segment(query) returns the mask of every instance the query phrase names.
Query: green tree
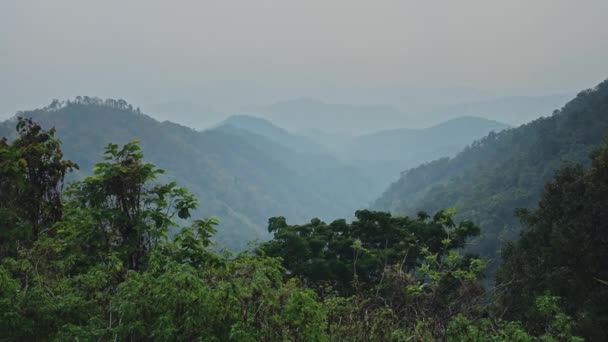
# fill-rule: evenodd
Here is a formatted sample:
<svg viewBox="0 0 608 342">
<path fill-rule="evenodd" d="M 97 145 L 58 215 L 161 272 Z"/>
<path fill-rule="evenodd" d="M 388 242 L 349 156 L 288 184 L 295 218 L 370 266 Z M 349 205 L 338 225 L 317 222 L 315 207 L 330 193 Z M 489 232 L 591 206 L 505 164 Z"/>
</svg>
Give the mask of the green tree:
<svg viewBox="0 0 608 342">
<path fill-rule="evenodd" d="M 542 330 L 543 322 L 536 317 L 533 308 L 534 298 L 548 291 L 552 294 L 561 297 L 564 310 L 576 320 L 580 332 L 588 339 L 594 341 L 605 340 L 608 335 L 608 287 L 599 280 L 608 278 L 608 196 L 608 144 L 592 153 L 592 166 L 586 169 L 579 165 L 566 167 L 559 171 L 554 181 L 547 184 L 538 208 L 532 211 L 520 209 L 519 217 L 526 227 L 518 241 L 507 244 L 503 250 L 504 264 L 497 276 L 499 287 L 503 287 L 501 304 L 511 317 L 526 322 L 528 327 L 537 331 Z"/>
<path fill-rule="evenodd" d="M 19 118 L 16 127 L 19 136 L 10 144 L 6 138 L 0 139 L 0 256 L 15 253 L 16 248 L 19 243 L 26 244 L 30 243 L 38 238 L 40 234 L 54 235 L 53 224 L 60 220 L 63 214 L 62 191 L 66 174 L 79 167 L 69 160 L 64 160 L 60 141 L 55 138 L 55 129 L 45 130 L 30 119 Z"/>
<path fill-rule="evenodd" d="M 290 276 L 295 276 L 322 291 L 328 286 L 342 294 L 352 294 L 361 289 L 368 289 L 384 281 L 386 268 L 396 264 L 402 272 L 408 272 L 416 267 L 423 248 L 440 257 L 448 250 L 463 247 L 467 238 L 479 234 L 479 227 L 468 221 L 457 224 L 453 221 L 454 212 L 449 210 L 439 212 L 431 218 L 425 213 L 420 213 L 418 218 L 414 219 L 407 217 L 392 217 L 389 213 L 361 210 L 354 213 L 357 219 L 350 224 L 343 220 L 337 220 L 328 225 L 317 218 L 305 225 L 288 225 L 283 217 L 270 218 L 269 223 L 269 232 L 274 233 L 274 239 L 259 246 L 258 254 L 282 258 L 284 266 Z M 450 240 L 447 246 L 443 244 L 446 239 Z"/>
<path fill-rule="evenodd" d="M 189 219 L 191 211 L 197 206 L 197 200 L 184 188 L 178 188 L 174 182 L 166 184 L 154 184 L 156 177 L 164 172 L 153 165 L 143 161 L 143 154 L 137 142 L 131 142 L 119 149 L 118 145 L 110 144 L 106 147 L 104 162 L 97 164 L 94 169 L 94 175 L 72 185 L 67 193 L 69 201 L 66 221 L 60 227 L 63 233 L 86 240 L 79 245 L 87 246 L 89 253 L 98 258 L 102 255 L 109 256 L 116 253 L 128 269 L 140 269 L 145 265 L 147 254 L 154 246 L 168 238 L 169 230 L 178 227 L 174 219 Z M 88 227 L 70 227 L 75 221 L 79 225 L 85 223 Z"/>
</svg>

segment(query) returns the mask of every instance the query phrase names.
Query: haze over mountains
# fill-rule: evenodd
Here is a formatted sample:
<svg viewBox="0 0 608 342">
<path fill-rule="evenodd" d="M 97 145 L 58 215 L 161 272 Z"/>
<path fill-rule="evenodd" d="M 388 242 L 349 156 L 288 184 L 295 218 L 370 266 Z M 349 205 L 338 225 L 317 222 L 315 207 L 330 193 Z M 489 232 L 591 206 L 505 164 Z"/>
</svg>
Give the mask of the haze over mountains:
<svg viewBox="0 0 608 342">
<path fill-rule="evenodd" d="M 450 156 L 469 143 L 491 131 L 498 131 L 508 126 L 492 121 L 471 117 L 448 121 L 441 125 L 421 130 L 410 129 L 383 131 L 367 136 L 353 137 L 334 145 L 308 137 L 292 133 L 266 120 L 248 116 L 234 116 L 208 130 L 198 131 L 170 122 L 159 122 L 135 109 L 123 101 L 105 100 L 89 97 L 79 97 L 75 100 L 62 103 L 57 102 L 46 108 L 18 113 L 21 117 L 31 117 L 46 127 L 56 127 L 59 137 L 64 143 L 66 156 L 81 165 L 78 177 L 88 175 L 100 157 L 104 147 L 110 142 L 122 144 L 132 140 L 140 140 L 146 159 L 167 170 L 167 177 L 191 189 L 201 202 L 201 214 L 218 216 L 222 223 L 218 238 L 222 245 L 237 250 L 244 248 L 247 241 L 267 238 L 266 225 L 269 217 L 283 215 L 293 222 L 305 222 L 314 217 L 330 220 L 340 217 L 349 217 L 357 209 L 365 207 L 379 196 L 389 183 L 395 180 L 403 169 L 437 157 Z M 14 136 L 14 120 L 7 120 L 0 127 L 0 136 Z"/>
<path fill-rule="evenodd" d="M 378 98 L 377 103 L 387 103 L 383 105 L 361 104 L 353 99 L 353 104 L 320 100 L 309 97 L 305 97 L 271 103 L 266 105 L 234 105 L 230 108 L 207 106 L 204 102 L 207 97 L 192 96 L 198 100 L 185 99 L 157 102 L 142 106 L 145 112 L 161 121 L 167 120 L 198 129 L 206 129 L 215 126 L 232 115 L 244 115 L 264 118 L 289 131 L 304 135 L 321 130 L 321 133 L 331 133 L 332 137 L 341 136 L 350 137 L 385 130 L 399 128 L 423 128 L 439 124 L 445 121 L 465 116 L 472 116 L 494 120 L 513 126 L 517 126 L 547 114 L 558 108 L 575 95 L 575 91 L 545 95 L 496 96 L 452 89 L 443 90 L 437 89 L 435 99 L 432 91 L 420 91 L 419 98 L 407 92 L 387 98 Z M 408 90 L 416 94 L 416 89 Z"/>
<path fill-rule="evenodd" d="M 410 108 L 406 105 L 403 109 L 388 105 L 352 105 L 329 103 L 308 98 L 286 101 L 265 106 L 249 109 L 248 113 L 268 119 L 280 126 L 293 131 L 298 132 L 309 129 L 316 129 L 323 128 L 326 132 L 347 135 L 371 134 L 380 130 L 394 129 L 399 127 L 422 128 L 439 124 L 444 121 L 464 116 L 474 116 L 499 121 L 511 125 L 519 125 L 537 118 L 558 108 L 575 94 L 560 94 L 544 96 L 522 96 L 487 98 L 483 100 L 467 102 L 458 102 L 451 104 L 429 103 L 422 105 L 417 105 Z"/>
</svg>

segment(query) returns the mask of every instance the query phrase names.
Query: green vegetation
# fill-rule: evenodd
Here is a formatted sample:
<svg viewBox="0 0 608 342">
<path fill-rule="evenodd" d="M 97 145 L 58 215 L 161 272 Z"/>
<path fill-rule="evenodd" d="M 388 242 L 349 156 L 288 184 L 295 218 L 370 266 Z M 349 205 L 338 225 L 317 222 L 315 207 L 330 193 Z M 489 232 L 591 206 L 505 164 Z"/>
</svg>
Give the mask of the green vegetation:
<svg viewBox="0 0 608 342">
<path fill-rule="evenodd" d="M 269 231 L 274 233 L 274 239 L 261 245 L 259 249 L 260 254 L 268 256 L 281 257 L 284 265 L 289 274 L 297 276 L 310 286 L 323 290 L 330 288 L 342 295 L 352 295 L 358 291 L 381 285 L 390 267 L 398 265 L 398 273 L 405 274 L 415 269 L 422 257 L 430 257 L 435 261 L 449 254 L 453 259 L 458 257 L 449 253 L 462 246 L 468 237 L 479 234 L 479 228 L 470 222 L 462 222 L 456 226 L 451 211 L 437 213 L 431 220 L 426 213 L 420 213 L 418 219 L 411 219 L 407 217 L 391 217 L 389 213 L 363 211 L 356 211 L 356 220 L 351 223 L 339 219 L 328 225 L 317 219 L 312 220 L 310 224 L 289 226 L 283 217 L 271 218 L 269 224 Z M 465 267 L 469 267 L 473 259 L 467 259 Z"/>
<path fill-rule="evenodd" d="M 529 328 L 540 331 L 543 322 L 536 317 L 531 303 L 533 298 L 547 292 L 560 296 L 567 314 L 571 315 L 590 338 L 594 340 L 604 340 L 608 335 L 608 244 L 608 161 L 608 145 L 593 152 L 591 168 L 585 169 L 579 165 L 566 167 L 560 170 L 554 180 L 546 185 L 544 193 L 537 209 L 531 211 L 523 209 L 517 213 L 525 227 L 519 240 L 509 243 L 504 247 L 502 256 L 504 263 L 498 274 L 498 286 L 506 289 L 501 295 L 500 302 L 510 317 L 527 322 Z"/>
<path fill-rule="evenodd" d="M 469 221 L 455 222 L 453 210 L 440 211 L 432 217 L 422 212 L 415 218 L 395 217 L 383 212 L 357 211 L 355 221 L 336 220 L 328 225 L 317 218 L 304 225 L 288 225 L 284 217 L 271 218 L 268 226 L 275 239 L 257 246 L 252 252 L 235 255 L 215 252 L 211 238 L 219 224 L 216 218 L 197 220 L 191 217 L 198 204 L 192 193 L 163 178 L 163 171 L 146 162 L 137 142 L 107 145 L 102 162 L 96 164 L 91 175 L 63 189 L 64 177 L 77 166 L 64 158 L 53 130 L 46 131 L 32 121 L 19 119 L 17 140 L 0 142 L 0 195 L 10 194 L 0 202 L 1 239 L 0 244 L 0 340 L 11 340 L 305 341 L 581 341 L 575 334 L 596 338 L 569 304 L 577 306 L 579 298 L 547 286 L 548 293 L 528 289 L 526 276 L 521 276 L 525 292 L 507 282 L 502 288 L 509 289 L 496 305 L 488 302 L 479 278 L 487 262 L 475 256 L 459 253 L 467 238 L 481 233 L 478 227 Z M 598 150 L 594 170 L 579 173 L 596 192 L 583 193 L 581 199 L 605 196 L 608 149 Z M 562 215 L 592 233 L 605 214 L 600 209 L 605 201 L 578 216 Z M 521 301 L 522 310 L 535 317 L 535 321 L 506 321 L 501 311 L 505 302 Z M 507 248 L 521 249 L 522 255 L 534 255 L 527 244 Z M 600 292 L 604 273 L 591 273 L 600 277 L 593 288 Z M 541 231 L 555 229 L 530 219 Z M 517 270 L 518 259 L 505 266 Z M 589 265 L 591 271 L 605 266 Z M 542 211 L 529 217 L 543 216 Z"/>
</svg>

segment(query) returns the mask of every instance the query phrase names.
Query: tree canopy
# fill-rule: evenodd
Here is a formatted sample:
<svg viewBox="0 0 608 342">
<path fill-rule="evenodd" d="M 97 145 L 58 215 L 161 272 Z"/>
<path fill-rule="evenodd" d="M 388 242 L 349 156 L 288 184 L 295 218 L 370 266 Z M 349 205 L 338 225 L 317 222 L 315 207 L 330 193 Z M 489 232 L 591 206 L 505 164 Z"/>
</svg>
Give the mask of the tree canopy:
<svg viewBox="0 0 608 342">
<path fill-rule="evenodd" d="M 540 330 L 532 305 L 532 299 L 547 292 L 561 297 L 566 312 L 576 319 L 585 335 L 593 340 L 601 340 L 608 335 L 608 253 L 608 178 L 608 144 L 593 152 L 591 165 L 588 169 L 580 165 L 571 165 L 560 170 L 553 181 L 547 184 L 537 209 L 531 210 L 521 209 L 518 214 L 524 225 L 520 238 L 505 245 L 502 252 L 504 263 L 497 276 L 499 286 L 505 288 L 501 293 L 501 304 L 511 317 L 527 322 L 529 327 Z"/>
</svg>

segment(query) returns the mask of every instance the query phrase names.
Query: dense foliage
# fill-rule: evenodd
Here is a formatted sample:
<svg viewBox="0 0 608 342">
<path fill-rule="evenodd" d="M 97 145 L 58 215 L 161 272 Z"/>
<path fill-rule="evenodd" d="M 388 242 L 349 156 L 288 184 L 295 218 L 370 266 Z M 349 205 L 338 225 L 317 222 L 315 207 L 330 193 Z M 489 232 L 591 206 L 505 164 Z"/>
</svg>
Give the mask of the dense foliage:
<svg viewBox="0 0 608 342">
<path fill-rule="evenodd" d="M 213 251 L 211 239 L 218 223 L 217 219 L 194 220 L 190 217 L 198 203 L 187 190 L 161 180 L 162 171 L 144 160 L 137 142 L 122 146 L 108 144 L 102 162 L 96 165 L 92 175 L 71 185 L 57 196 L 39 196 L 26 181 L 2 185 L 23 196 L 23 203 L 41 208 L 51 204 L 61 209 L 61 215 L 39 216 L 32 220 L 31 212 L 3 210 L 0 270 L 0 340 L 12 340 L 243 341 L 439 341 L 581 341 L 573 335 L 577 324 L 561 310 L 559 298 L 547 293 L 529 299 L 532 310 L 543 324 L 528 331 L 523 323 L 503 320 L 486 301 L 478 279 L 486 263 L 475 256 L 462 256 L 458 251 L 469 236 L 479 234 L 479 228 L 470 222 L 455 223 L 452 210 L 442 211 L 431 217 L 421 212 L 416 219 L 396 217 L 380 212 L 360 211 L 352 224 L 340 219 L 328 225 L 315 218 L 309 225 L 289 226 L 283 218 L 270 219 L 269 229 L 277 238 L 258 247 L 255 252 L 233 256 Z M 39 189 L 61 189 L 64 175 L 75 166 L 64 159 L 52 131 L 45 131 L 29 121 L 19 121 L 19 138 L 11 144 L 3 140 L 0 158 L 0 179 L 30 177 L 31 165 L 56 177 L 39 177 Z M 28 155 L 31 160 L 23 164 L 20 149 L 45 152 Z M 31 233 L 35 222 L 41 223 L 38 235 Z"/>
<path fill-rule="evenodd" d="M 462 247 L 468 237 L 479 234 L 479 228 L 467 220 L 457 225 L 453 222 L 453 211 L 439 211 L 431 220 L 426 213 L 420 213 L 418 219 L 411 219 L 407 217 L 392 217 L 387 213 L 362 210 L 355 213 L 357 219 L 351 223 L 339 219 L 328 225 L 316 218 L 308 224 L 289 226 L 283 217 L 272 218 L 269 222 L 269 231 L 274 234 L 274 239 L 260 246 L 260 253 L 267 256 L 281 257 L 287 272 L 302 279 L 305 283 L 325 291 L 332 289 L 343 295 L 349 295 L 363 289 L 368 289 L 382 282 L 386 274 L 387 268 L 398 265 L 399 273 L 407 273 L 418 267 L 418 261 L 425 253 L 440 258 L 455 249 Z"/>
<path fill-rule="evenodd" d="M 482 227 L 482 235 L 469 250 L 490 258 L 496 258 L 503 241 L 516 238 L 521 226 L 513 213 L 518 208 L 533 208 L 540 198 L 544 185 L 565 162 L 587 162 L 588 155 L 601 144 L 608 131 L 608 80 L 593 89 L 584 91 L 551 116 L 539 119 L 520 127 L 491 134 L 475 143 L 453 158 L 444 158 L 404 172 L 401 178 L 391 186 L 372 207 L 378 210 L 384 210 L 403 215 L 415 213 L 420 210 L 433 211 L 452 207 L 457 209 L 459 219 L 472 220 Z"/>
<path fill-rule="evenodd" d="M 177 218 L 188 219 L 197 202 L 186 189 L 176 187 L 175 183 L 159 184 L 153 182 L 162 171 L 145 162 L 137 144 L 130 143 L 121 148 L 112 144 L 107 146 L 104 161 L 96 165 L 93 176 L 74 184 L 66 191 L 63 216 L 53 216 L 53 222 L 44 221 L 55 233 L 35 236 L 29 234 L 32 225 L 12 225 L 2 228 L 3 233 L 10 228 L 26 232 L 8 236 L 1 241 L 3 251 L 11 249 L 13 255 L 4 255 L 0 265 L 0 338 L 12 340 L 68 339 L 97 340 L 191 340 L 203 337 L 213 340 L 311 340 L 323 333 L 323 311 L 312 292 L 282 280 L 280 266 L 276 260 L 267 258 L 251 258 L 244 255 L 229 259 L 221 256 L 209 249 L 211 235 L 215 232 L 216 219 L 196 220 L 169 238 L 169 229 L 178 227 Z M 11 145 L 3 141 L 3 152 L 23 148 L 38 150 L 46 146 L 46 139 L 26 139 L 33 135 L 52 138 L 52 132 L 41 131 L 38 125 L 24 125 L 30 121 L 19 121 L 20 137 Z M 63 160 L 56 140 L 54 146 L 44 154 L 30 154 L 40 169 L 46 170 L 57 163 L 70 166 L 71 162 Z M 1 176 L 28 173 L 30 164 L 19 163 L 14 167 L 1 169 Z M 41 181 L 41 188 L 56 188 L 62 177 L 47 177 Z M 17 153 L 3 153 L 0 165 L 10 165 L 21 158 Z M 23 198 L 45 204 L 46 199 L 27 192 Z M 28 211 L 16 214 L 23 219 L 30 219 Z M 14 184 L 27 190 L 29 184 Z"/>
<path fill-rule="evenodd" d="M 63 212 L 61 193 L 66 173 L 78 168 L 77 164 L 62 159 L 63 155 L 60 149 L 60 142 L 56 139 L 54 130 L 44 131 L 40 126 L 29 119 L 19 118 L 17 126 L 19 137 L 10 145 L 5 137 L 0 140 L 0 200 L 0 257 L 14 254 L 20 243 L 28 244 L 36 240 L 41 234 L 54 235 L 52 224 L 61 219 Z"/>
<path fill-rule="evenodd" d="M 504 264 L 498 274 L 499 286 L 505 289 L 501 295 L 501 304 L 510 317 L 525 321 L 530 329 L 540 330 L 539 322 L 531 305 L 533 298 L 548 291 L 561 297 L 567 313 L 576 319 L 585 335 L 594 340 L 604 340 L 608 335 L 608 263 L 608 189 L 608 144 L 593 153 L 591 166 L 587 169 L 579 165 L 566 167 L 560 170 L 554 180 L 546 185 L 544 193 L 537 209 L 530 211 L 521 209 L 519 216 L 525 226 L 520 238 L 515 242 L 507 244 L 503 250 Z"/>
</svg>

